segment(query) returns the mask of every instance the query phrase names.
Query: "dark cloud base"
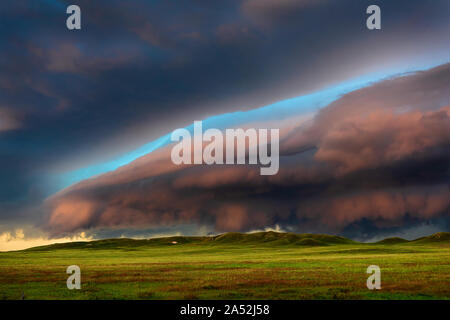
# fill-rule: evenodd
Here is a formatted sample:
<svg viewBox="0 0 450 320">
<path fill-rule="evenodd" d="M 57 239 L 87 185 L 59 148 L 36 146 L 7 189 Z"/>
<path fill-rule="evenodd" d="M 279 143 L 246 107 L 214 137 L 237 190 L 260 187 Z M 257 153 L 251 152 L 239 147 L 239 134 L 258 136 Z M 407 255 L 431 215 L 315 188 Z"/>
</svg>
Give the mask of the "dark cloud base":
<svg viewBox="0 0 450 320">
<path fill-rule="evenodd" d="M 82 10 L 82 29 L 74 33 L 65 28 L 66 8 L 72 1 L 0 1 L 0 208 L 0 225 L 4 228 L 36 223 L 54 234 L 102 228 L 136 228 L 143 224 L 159 228 L 176 223 L 207 225 L 211 230 L 242 230 L 277 223 L 313 230 L 326 216 L 311 217 L 304 210 L 314 210 L 313 202 L 337 202 L 336 197 L 369 195 L 381 191 L 410 198 L 419 189 L 426 195 L 429 189 L 441 192 L 448 182 L 447 108 L 450 104 L 448 66 L 428 73 L 385 82 L 347 95 L 319 113 L 310 126 L 301 126 L 284 138 L 282 146 L 282 169 L 278 177 L 263 179 L 251 168 L 233 168 L 176 170 L 150 155 L 147 166 L 136 165 L 139 175 L 130 174 L 126 168 L 119 170 L 120 181 L 109 175 L 76 186 L 54 196 L 41 207 L 46 198 L 58 191 L 60 174 L 110 159 L 136 148 L 171 130 L 213 115 L 254 108 L 301 95 L 365 74 L 432 65 L 448 61 L 450 25 L 448 15 L 450 4 L 449 0 L 381 0 L 383 31 L 370 33 L 365 27 L 364 19 L 369 0 L 311 1 L 297 0 L 161 1 L 77 0 Z M 373 128 L 356 140 L 353 130 L 368 127 Z M 437 207 L 431 211 L 436 215 L 448 214 L 448 210 L 437 213 L 439 198 L 429 198 Z M 330 232 L 346 228 L 336 222 Z M 391 138 L 378 143 L 384 131 Z M 386 130 L 376 130 L 379 123 L 386 123 Z M 395 114 L 400 110 L 409 112 L 401 118 Z M 364 119 L 365 115 L 376 110 L 371 119 Z M 363 145 L 372 146 L 362 154 Z"/>
<path fill-rule="evenodd" d="M 349 234 L 361 228 L 361 238 L 364 234 L 373 235 L 366 230 L 394 230 L 430 221 L 448 219 L 450 203 L 450 114 L 448 84 L 450 65 L 444 65 L 431 70 L 387 80 L 347 94 L 320 111 L 310 122 L 298 127 L 281 139 L 280 172 L 273 176 L 259 176 L 259 168 L 252 166 L 174 166 L 170 160 L 170 146 L 148 155 L 118 170 L 80 183 L 51 198 L 48 203 L 52 211 L 46 226 L 47 230 L 54 234 L 99 228 L 170 227 L 193 223 L 202 226 L 210 226 L 214 232 L 247 231 L 278 225 L 293 230 Z M 411 99 L 417 92 L 420 86 L 422 99 Z"/>
</svg>

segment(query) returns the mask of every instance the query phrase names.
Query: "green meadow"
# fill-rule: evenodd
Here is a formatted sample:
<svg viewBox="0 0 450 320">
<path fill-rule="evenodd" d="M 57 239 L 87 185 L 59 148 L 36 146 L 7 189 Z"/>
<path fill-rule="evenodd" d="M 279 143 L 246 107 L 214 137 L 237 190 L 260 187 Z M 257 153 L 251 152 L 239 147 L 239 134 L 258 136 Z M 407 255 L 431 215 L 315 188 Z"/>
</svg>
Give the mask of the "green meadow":
<svg viewBox="0 0 450 320">
<path fill-rule="evenodd" d="M 358 243 L 341 237 L 323 235 L 262 232 L 250 234 L 229 233 L 212 237 L 174 237 L 144 240 L 116 239 L 58 244 L 19 251 L 0 253 L 0 299 L 450 299 L 450 233 L 439 233 L 412 241 L 394 238 L 371 244 Z M 66 267 L 77 264 L 81 269 L 81 290 L 69 290 L 66 286 Z M 381 269 L 381 290 L 369 290 L 366 286 L 367 275 L 366 270 L 369 265 L 378 265 Z"/>
</svg>

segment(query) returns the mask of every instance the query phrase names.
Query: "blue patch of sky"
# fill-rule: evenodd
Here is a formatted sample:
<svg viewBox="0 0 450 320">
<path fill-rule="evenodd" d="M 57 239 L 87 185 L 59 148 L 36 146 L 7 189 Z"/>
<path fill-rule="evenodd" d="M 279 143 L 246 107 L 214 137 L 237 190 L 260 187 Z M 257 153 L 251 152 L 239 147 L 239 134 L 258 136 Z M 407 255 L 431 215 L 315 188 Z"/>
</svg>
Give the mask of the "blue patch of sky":
<svg viewBox="0 0 450 320">
<path fill-rule="evenodd" d="M 288 99 L 255 109 L 247 111 L 241 111 L 213 116 L 206 119 L 202 120 L 203 130 L 210 128 L 224 129 L 230 127 L 234 127 L 251 122 L 255 122 L 271 120 L 281 120 L 292 116 L 316 112 L 336 100 L 343 95 L 352 91 L 360 89 L 374 83 L 394 76 L 425 69 L 431 68 L 442 63 L 441 62 L 418 69 L 406 68 L 399 72 L 380 72 L 356 78 L 316 92 L 293 98 Z M 62 189 L 78 182 L 116 169 L 171 143 L 170 137 L 172 133 L 168 133 L 155 140 L 148 143 L 130 152 L 128 152 L 114 159 L 92 165 L 62 174 L 59 178 L 58 189 Z M 193 134 L 193 124 L 186 127 Z"/>
</svg>

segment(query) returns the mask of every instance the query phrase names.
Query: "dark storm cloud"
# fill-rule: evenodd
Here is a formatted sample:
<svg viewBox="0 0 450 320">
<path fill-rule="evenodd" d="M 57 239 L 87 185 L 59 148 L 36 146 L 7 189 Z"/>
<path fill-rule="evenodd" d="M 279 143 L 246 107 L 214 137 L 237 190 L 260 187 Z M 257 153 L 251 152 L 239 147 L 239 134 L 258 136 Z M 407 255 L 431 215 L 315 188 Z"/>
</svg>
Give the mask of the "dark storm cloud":
<svg viewBox="0 0 450 320">
<path fill-rule="evenodd" d="M 369 87 L 348 93 L 319 112 L 309 123 L 305 123 L 282 137 L 279 174 L 272 176 L 261 176 L 258 168 L 246 166 L 175 166 L 170 159 L 170 147 L 158 150 L 114 171 L 79 183 L 50 198 L 47 204 L 51 210 L 46 229 L 56 235 L 98 228 L 164 227 L 194 223 L 203 226 L 213 226 L 215 231 L 247 231 L 277 224 L 292 227 L 302 231 L 349 232 L 349 227 L 366 220 L 378 229 L 406 226 L 410 218 L 420 222 L 448 217 L 450 205 L 450 152 L 450 99 L 449 92 L 450 64 L 434 69 L 380 82 Z M 292 142 L 292 136 L 303 137 L 302 143 L 311 147 L 307 152 Z M 342 108 L 347 111 L 329 122 L 326 115 Z M 414 99 L 419 87 L 419 99 Z"/>
<path fill-rule="evenodd" d="M 303 126 L 289 134 L 283 147 L 291 152 L 314 146 L 320 147 L 315 158 L 331 161 L 345 171 L 345 166 L 358 166 L 358 160 L 365 166 L 383 161 L 386 157 L 392 160 L 425 148 L 428 143 L 434 144 L 436 139 L 447 139 L 450 130 L 448 125 L 446 115 L 449 109 L 441 107 L 450 105 L 450 63 L 428 71 L 386 80 L 348 94 L 318 112 L 314 122 L 311 126 Z M 375 138 L 384 135 L 392 138 L 381 143 L 373 143 Z M 401 115 L 389 113 L 392 109 L 408 113 Z M 355 158 L 355 153 L 359 153 L 365 147 L 365 154 Z M 396 139 L 400 134 L 403 144 L 397 143 Z M 430 110 L 429 115 L 421 110 Z M 371 150 L 372 145 L 377 148 Z"/>
<path fill-rule="evenodd" d="M 218 1 L 76 1 L 82 10 L 82 31 L 68 31 L 65 26 L 66 8 L 71 1 L 4 1 L 0 3 L 0 180 L 0 219 L 32 211 L 19 206 L 23 205 L 38 206 L 39 200 L 55 191 L 54 181 L 59 173 L 110 158 L 122 152 L 131 150 L 169 131 L 210 115 L 251 108 L 301 94 L 353 76 L 401 65 L 407 60 L 425 62 L 449 50 L 448 1 L 378 1 L 383 9 L 383 32 L 369 34 L 365 27 L 365 9 L 371 1 L 268 1 L 241 0 Z"/>
</svg>

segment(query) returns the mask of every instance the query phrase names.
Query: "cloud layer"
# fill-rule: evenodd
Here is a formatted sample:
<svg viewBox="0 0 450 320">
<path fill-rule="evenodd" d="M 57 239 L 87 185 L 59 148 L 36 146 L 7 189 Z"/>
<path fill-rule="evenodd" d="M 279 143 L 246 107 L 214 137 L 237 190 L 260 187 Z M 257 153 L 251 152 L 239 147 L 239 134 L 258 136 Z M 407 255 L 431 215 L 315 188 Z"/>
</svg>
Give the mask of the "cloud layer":
<svg viewBox="0 0 450 320">
<path fill-rule="evenodd" d="M 44 226 L 56 234 L 80 229 L 103 230 L 102 236 L 111 236 L 124 225 L 137 226 L 151 225 L 172 232 L 175 225 L 183 232 L 192 231 L 193 223 L 205 225 L 201 230 L 248 229 L 257 224 L 278 222 L 311 230 L 317 226 L 311 218 L 297 218 L 300 206 L 326 199 L 376 189 L 401 191 L 405 186 L 443 185 L 446 176 L 445 147 L 439 148 L 438 134 L 430 126 L 443 126 L 445 121 L 429 120 L 447 115 L 449 78 L 445 67 L 434 71 L 432 77 L 427 73 L 382 82 L 343 97 L 315 115 L 317 103 L 306 104 L 309 114 L 296 114 L 284 109 L 272 114 L 269 107 L 252 124 L 250 110 L 279 103 L 288 105 L 298 97 L 369 75 L 371 79 L 406 71 L 426 69 L 450 61 L 449 0 L 377 0 L 382 10 L 382 31 L 372 32 L 365 27 L 366 9 L 371 1 L 339 0 L 211 0 L 207 1 L 77 0 L 82 12 L 82 30 L 68 31 L 65 23 L 68 0 L 23 1 L 0 1 L 0 210 L 0 232 L 12 232 L 27 225 Z M 230 113 L 230 125 L 279 127 L 282 138 L 282 171 L 275 177 L 262 178 L 251 168 L 178 168 L 167 162 L 167 151 L 161 150 L 114 172 L 79 184 L 54 196 L 41 207 L 46 198 L 73 182 L 96 173 L 92 168 L 116 159 L 177 128 L 224 113 Z M 386 121 L 394 140 L 373 144 L 380 139 L 376 121 Z M 358 138 L 353 131 L 364 126 L 373 126 Z M 183 229 L 173 221 L 188 221 L 189 228 Z M 358 149 L 361 144 L 370 145 L 362 157 Z M 234 112 L 241 112 L 243 119 L 233 118 Z M 402 137 L 403 129 L 411 132 L 409 137 Z M 316 100 L 321 106 L 330 102 Z M 374 160 L 380 151 L 380 163 Z"/>
<path fill-rule="evenodd" d="M 160 149 L 112 172 L 83 181 L 51 197 L 47 203 L 51 213 L 45 227 L 54 235 L 104 228 L 127 228 L 164 227 L 194 223 L 200 226 L 210 226 L 217 232 L 254 230 L 277 224 L 304 231 L 341 232 L 362 221 L 368 221 L 378 228 L 403 227 L 411 220 L 423 221 L 448 217 L 450 202 L 449 174 L 450 152 L 450 64 L 423 72 L 410 74 L 376 83 L 368 87 L 348 93 L 321 110 L 309 120 L 282 130 L 280 168 L 279 174 L 272 176 L 260 176 L 258 167 L 248 165 L 174 166 L 170 159 L 171 146 Z"/>
</svg>

